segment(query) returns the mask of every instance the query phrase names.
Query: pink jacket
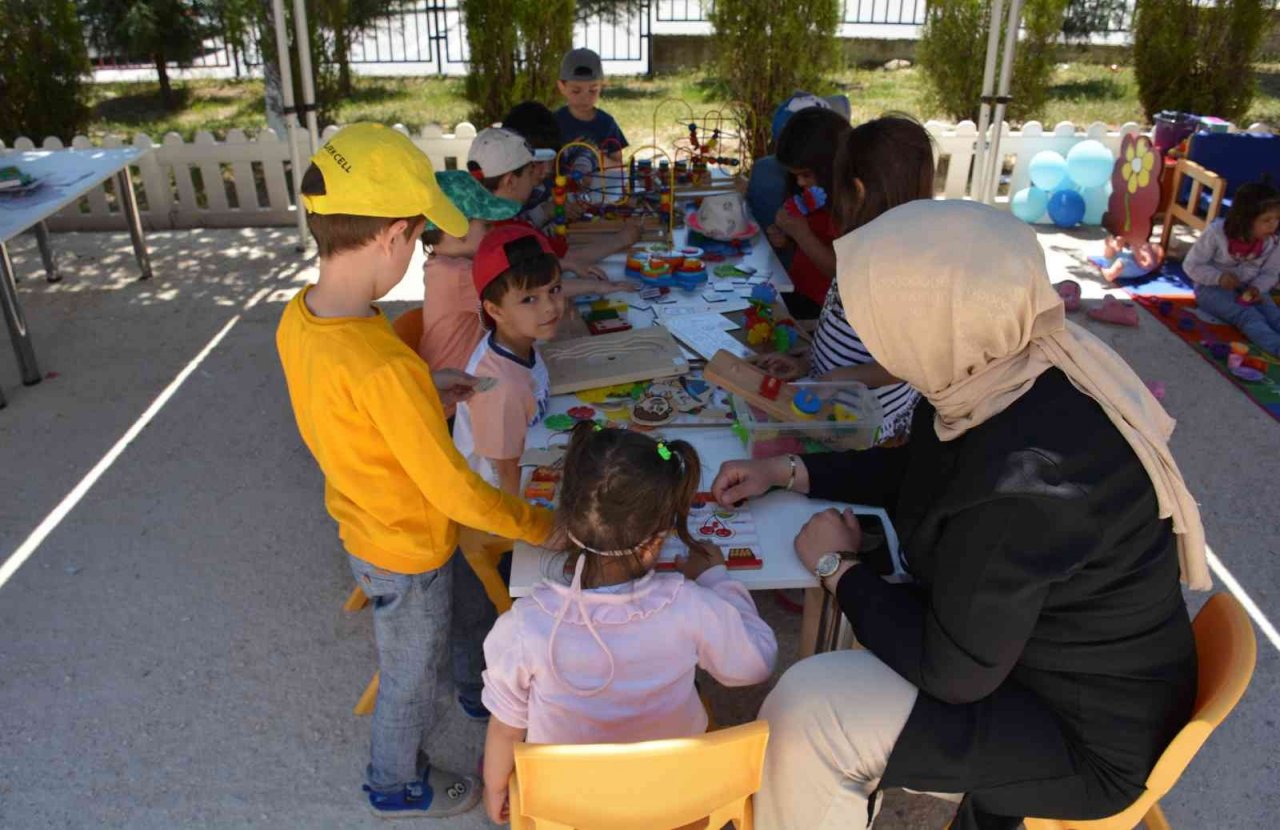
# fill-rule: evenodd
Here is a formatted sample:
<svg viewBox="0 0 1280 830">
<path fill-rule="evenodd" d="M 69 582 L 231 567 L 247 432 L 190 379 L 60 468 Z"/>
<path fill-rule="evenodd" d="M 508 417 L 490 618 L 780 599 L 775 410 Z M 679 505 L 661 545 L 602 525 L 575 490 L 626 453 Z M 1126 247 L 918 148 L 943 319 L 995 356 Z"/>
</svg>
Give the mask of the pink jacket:
<svg viewBox="0 0 1280 830">
<path fill-rule="evenodd" d="M 758 614 L 748 591 L 720 566 L 703 573 L 695 584 L 678 574 L 651 573 L 619 590 L 582 590 L 546 580 L 499 618 L 486 640 L 483 701 L 494 717 L 511 727 L 526 728 L 530 743 L 612 743 L 684 737 L 704 733 L 708 721 L 694 686 L 695 668 L 701 666 L 724 686 L 756 685 L 771 677 L 778 646 L 773 632 Z"/>
</svg>

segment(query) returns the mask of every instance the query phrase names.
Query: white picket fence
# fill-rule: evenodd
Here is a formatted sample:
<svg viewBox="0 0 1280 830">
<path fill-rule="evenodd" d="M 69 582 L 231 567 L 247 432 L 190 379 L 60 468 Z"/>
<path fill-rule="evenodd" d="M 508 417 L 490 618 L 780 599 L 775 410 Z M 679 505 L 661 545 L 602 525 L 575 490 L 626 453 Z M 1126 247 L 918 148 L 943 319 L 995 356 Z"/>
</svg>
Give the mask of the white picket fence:
<svg viewBox="0 0 1280 830">
<path fill-rule="evenodd" d="M 133 169 L 144 225 L 150 229 L 292 225 L 295 206 L 287 179 L 290 155 L 288 145 L 268 129 L 251 138 L 239 130 L 231 130 L 224 142 L 203 131 L 190 144 L 174 133 L 167 134 L 158 146 L 144 133 L 133 137 L 133 146 L 153 148 Z M 1002 188 L 996 203 L 1007 203 L 1008 195 L 1027 185 L 1029 161 L 1041 149 L 1065 153 L 1080 140 L 1097 139 L 1117 153 L 1123 135 L 1144 129 L 1136 123 L 1126 123 L 1117 132 L 1098 122 L 1082 130 L 1066 121 L 1047 131 L 1039 122 L 1029 122 L 1018 132 L 1005 127 L 1000 149 L 1006 158 L 1007 187 Z M 940 165 L 945 165 L 944 183 L 938 195 L 951 199 L 969 196 L 977 133 L 976 125 L 966 120 L 957 125 L 929 122 L 925 125 L 935 140 Z M 117 230 L 124 227 L 111 181 L 53 217 L 48 223 L 53 230 Z M 431 124 L 415 135 L 401 127 L 428 155 L 437 170 L 463 168 L 476 128 L 463 121 L 451 135 Z M 63 149 L 63 143 L 51 136 L 39 145 L 45 149 Z M 122 147 L 125 140 L 110 135 L 101 142 L 104 147 Z M 20 137 L 12 149 L 36 149 L 33 142 Z M 89 139 L 78 135 L 71 144 L 77 149 L 92 146 Z M 321 138 L 331 135 L 338 127 L 328 127 Z M 299 140 L 306 145 L 306 134 L 299 130 Z M 1266 129 L 1256 124 L 1250 130 Z"/>
<path fill-rule="evenodd" d="M 288 144 L 268 128 L 251 137 L 240 130 L 230 130 L 225 141 L 218 141 L 209 132 L 199 132 L 190 144 L 175 133 L 167 133 L 158 145 L 146 134 L 135 135 L 131 146 L 153 149 L 131 168 L 143 223 L 147 229 L 170 229 L 208 227 L 284 226 L 294 224 L 294 200 L 290 185 L 290 154 Z M 124 226 L 112 179 L 47 220 L 51 230 L 119 230 Z M 440 126 L 428 125 L 411 138 L 429 157 L 437 170 L 465 168 L 467 154 L 477 129 L 464 121 L 449 135 Z M 65 149 L 57 137 L 47 137 L 38 147 L 42 149 Z M 107 135 L 100 144 L 104 147 L 127 146 L 123 138 Z M 30 139 L 20 138 L 13 143 L 13 150 L 38 149 Z M 86 136 L 75 136 L 70 147 L 83 149 L 94 146 Z M 338 129 L 333 125 L 322 132 L 322 141 Z M 304 130 L 297 133 L 302 148 L 308 143 Z"/>
</svg>

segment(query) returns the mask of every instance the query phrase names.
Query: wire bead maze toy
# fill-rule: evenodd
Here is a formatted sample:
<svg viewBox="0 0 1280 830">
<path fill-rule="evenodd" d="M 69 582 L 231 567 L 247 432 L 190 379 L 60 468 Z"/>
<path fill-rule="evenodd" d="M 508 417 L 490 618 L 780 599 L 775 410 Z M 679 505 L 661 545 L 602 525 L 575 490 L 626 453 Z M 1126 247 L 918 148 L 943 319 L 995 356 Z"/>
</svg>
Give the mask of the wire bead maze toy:
<svg viewBox="0 0 1280 830">
<path fill-rule="evenodd" d="M 750 161 L 747 155 L 747 142 L 743 139 L 747 133 L 738 119 L 722 110 L 711 110 L 700 117 L 695 114 L 691 105 L 682 99 L 672 98 L 660 102 L 653 112 L 653 144 L 659 143 L 659 126 L 663 111 L 673 105 L 683 108 L 683 119 L 677 118 L 674 123 L 687 130 L 687 134 L 673 141 L 675 197 L 702 195 L 735 190 L 738 178 L 749 172 Z M 732 110 L 750 113 L 743 105 L 733 104 Z M 718 170 L 723 176 L 712 176 L 712 170 Z"/>
<path fill-rule="evenodd" d="M 672 243 L 677 218 L 674 209 L 674 171 L 667 151 L 653 145 L 630 148 L 629 162 L 622 166 L 607 167 L 606 149 L 584 141 L 566 143 L 557 154 L 552 194 L 554 209 L 554 233 L 565 237 L 571 230 L 576 233 L 607 233 L 619 231 L 623 222 L 639 218 L 642 226 L 642 240 L 664 242 L 669 248 Z M 589 217 L 570 222 L 566 206 L 571 196 L 588 206 Z M 654 170 L 654 159 L 659 161 L 659 173 Z M 583 158 L 590 162 L 583 167 Z"/>
</svg>

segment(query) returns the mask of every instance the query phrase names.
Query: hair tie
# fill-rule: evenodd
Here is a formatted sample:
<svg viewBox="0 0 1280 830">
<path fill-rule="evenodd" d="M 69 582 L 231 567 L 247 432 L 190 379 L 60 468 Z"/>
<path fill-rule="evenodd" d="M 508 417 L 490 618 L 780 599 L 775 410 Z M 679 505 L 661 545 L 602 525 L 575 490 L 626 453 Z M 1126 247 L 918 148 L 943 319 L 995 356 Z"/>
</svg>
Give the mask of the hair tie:
<svg viewBox="0 0 1280 830">
<path fill-rule="evenodd" d="M 668 462 L 674 457 L 678 462 L 681 473 L 683 473 L 685 468 L 685 463 L 682 452 L 674 451 L 666 445 L 664 441 L 659 440 L 657 443 L 657 450 L 659 457 Z"/>
<path fill-rule="evenodd" d="M 637 546 L 625 549 L 609 550 L 598 550 L 587 545 L 580 540 L 570 531 L 566 528 L 565 532 L 570 541 L 583 550 L 602 556 L 609 557 L 618 557 L 632 554 Z"/>
</svg>

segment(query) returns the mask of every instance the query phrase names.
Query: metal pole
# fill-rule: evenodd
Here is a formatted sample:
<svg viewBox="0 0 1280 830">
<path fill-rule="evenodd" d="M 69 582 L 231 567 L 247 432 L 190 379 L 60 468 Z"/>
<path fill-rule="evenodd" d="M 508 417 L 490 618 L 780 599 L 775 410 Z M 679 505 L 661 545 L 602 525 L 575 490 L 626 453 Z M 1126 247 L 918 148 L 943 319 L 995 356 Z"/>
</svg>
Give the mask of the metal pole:
<svg viewBox="0 0 1280 830">
<path fill-rule="evenodd" d="M 315 94 L 308 26 L 305 4 L 305 0 L 293 0 L 296 39 L 299 55 L 299 70 L 301 77 L 303 103 L 310 142 L 309 155 L 314 153 L 320 148 L 317 115 L 315 109 Z"/>
<path fill-rule="evenodd" d="M 299 237 L 296 246 L 297 252 L 305 252 L 308 239 L 305 214 L 300 191 L 303 168 L 297 145 L 296 133 L 298 126 L 298 121 L 294 101 L 293 80 L 283 0 L 272 0 L 272 7 L 281 79 L 281 89 L 285 112 L 286 132 L 289 145 L 296 207 L 295 215 Z"/>
<path fill-rule="evenodd" d="M 13 268 L 6 246 L 0 242 L 0 308 L 8 326 L 14 350 L 18 359 L 23 383 L 29 386 L 41 382 L 41 376 L 36 359 L 27 324 L 17 295 Z"/>
<path fill-rule="evenodd" d="M 1011 0 L 1009 10 L 1001 73 L 994 118 L 990 169 L 987 171 L 982 200 L 987 203 L 994 202 L 998 187 L 996 183 L 1003 166 L 1000 150 L 1003 123 L 1008 100 L 1022 7 L 1025 0 Z"/>
<path fill-rule="evenodd" d="M 50 283 L 59 282 L 62 278 L 57 266 L 46 222 L 40 221 L 34 227 L 34 232 L 46 272 L 46 281 Z"/>
<path fill-rule="evenodd" d="M 144 236 L 135 193 L 133 188 L 129 170 L 127 166 L 117 174 L 117 183 L 118 195 L 123 205 L 123 209 L 135 254 L 141 273 L 140 279 L 145 280 L 152 277 L 152 269 Z"/>
<path fill-rule="evenodd" d="M 815 641 L 815 654 L 833 651 L 837 650 L 841 625 L 842 613 L 834 596 L 823 587 L 819 587 L 822 592 L 822 601 Z"/>
<path fill-rule="evenodd" d="M 987 167 L 989 146 L 987 138 L 987 131 L 990 124 L 991 102 L 995 79 L 995 70 L 999 44 L 1000 22 L 1004 0 L 992 0 L 980 106 L 971 194 L 974 199 L 981 200 L 981 191 Z"/>
</svg>

